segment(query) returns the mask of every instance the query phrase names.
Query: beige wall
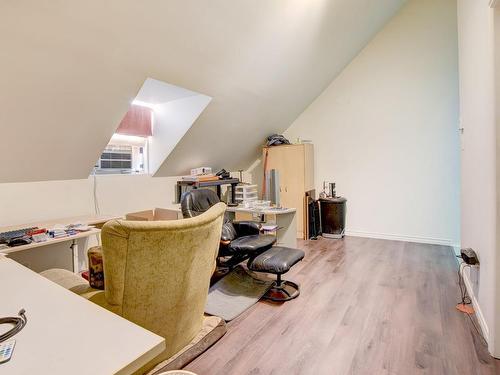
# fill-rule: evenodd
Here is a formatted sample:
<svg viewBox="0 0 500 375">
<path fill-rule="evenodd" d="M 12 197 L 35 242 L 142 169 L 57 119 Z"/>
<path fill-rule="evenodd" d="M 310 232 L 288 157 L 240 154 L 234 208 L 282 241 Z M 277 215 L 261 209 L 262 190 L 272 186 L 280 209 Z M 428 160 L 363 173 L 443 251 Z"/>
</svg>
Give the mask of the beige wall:
<svg viewBox="0 0 500 375">
<path fill-rule="evenodd" d="M 93 192 L 93 176 L 87 179 L 79 180 L 49 181 L 45 182 L 0 184 L 0 225 L 14 225 L 42 220 L 47 220 L 94 213 Z M 170 207 L 174 199 L 174 188 L 177 177 L 154 178 L 146 175 L 102 175 L 96 177 L 97 185 L 97 195 L 101 213 L 106 214 L 120 214 L 158 207 Z"/>
<path fill-rule="evenodd" d="M 0 226 L 18 225 L 41 221 L 84 215 L 94 214 L 94 181 L 92 176 L 87 179 L 81 180 L 48 181 L 44 182 L 0 184 Z M 127 213 L 145 210 L 157 207 L 164 208 L 179 208 L 178 204 L 174 203 L 176 181 L 181 177 L 153 177 L 146 175 L 97 175 L 96 180 L 96 192 L 101 214 L 122 215 Z M 37 271 L 55 267 L 71 269 L 71 257 L 67 245 L 55 245 L 17 253 L 11 257 Z M 87 248 L 96 244 L 95 238 L 90 238 L 89 242 L 79 241 L 80 249 L 80 269 L 84 268 Z M 250 179 L 249 175 L 244 175 L 245 182 Z M 239 173 L 233 171 L 232 176 L 238 177 Z M 226 195 L 226 187 L 221 190 Z"/>
<path fill-rule="evenodd" d="M 82 180 L 49 181 L 45 182 L 0 184 L 0 226 L 24 224 L 34 222 L 76 216 L 94 214 L 94 202 L 93 195 L 94 179 L 90 178 Z M 101 214 L 111 214 L 122 215 L 129 212 L 139 211 L 156 207 L 172 207 L 174 199 L 174 188 L 177 178 L 155 178 L 145 175 L 102 175 L 96 177 L 97 184 L 96 189 Z M 71 254 L 67 245 L 62 244 L 14 253 L 11 257 L 36 271 L 41 271 L 53 267 L 71 269 Z M 88 242 L 84 240 L 79 240 L 80 269 L 85 265 L 87 247 L 96 244 L 96 238 L 91 238 Z"/>
<path fill-rule="evenodd" d="M 456 245 L 459 241 L 459 201 L 460 181 L 458 119 L 458 90 L 456 5 L 454 0 L 411 0 L 400 11 L 330 85 L 298 118 L 284 134 L 292 141 L 298 138 L 313 140 L 315 148 L 315 166 L 316 188 L 320 191 L 324 180 L 337 182 L 337 193 L 348 198 L 347 231 L 354 235 Z"/>
<path fill-rule="evenodd" d="M 258 156 L 257 147 L 270 132 L 281 131 L 309 104 L 399 8 L 405 0 L 319 0 L 315 1 L 293 0 L 242 1 L 220 0 L 206 2 L 197 0 L 107 0 L 75 0 L 55 1 L 22 0 L 0 2 L 0 33 L 3 37 L 0 50 L 0 128 L 3 141 L 0 151 L 2 171 L 0 182 L 14 182 L 86 178 L 146 78 L 150 77 L 213 97 L 212 102 L 180 141 L 158 172 L 158 176 L 171 176 L 186 173 L 192 167 L 200 164 L 236 170 Z"/>
</svg>

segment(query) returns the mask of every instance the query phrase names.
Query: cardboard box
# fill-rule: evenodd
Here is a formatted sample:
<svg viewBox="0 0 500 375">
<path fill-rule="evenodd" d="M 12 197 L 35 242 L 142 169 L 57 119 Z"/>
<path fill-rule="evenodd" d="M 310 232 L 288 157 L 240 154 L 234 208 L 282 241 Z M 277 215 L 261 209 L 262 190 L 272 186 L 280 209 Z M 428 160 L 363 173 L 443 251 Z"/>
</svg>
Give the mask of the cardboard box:
<svg viewBox="0 0 500 375">
<path fill-rule="evenodd" d="M 172 220 L 182 219 L 182 214 L 180 210 L 172 209 L 154 208 L 156 209 L 142 211 L 131 213 L 125 215 L 126 220 L 137 221 L 151 221 Z"/>
</svg>

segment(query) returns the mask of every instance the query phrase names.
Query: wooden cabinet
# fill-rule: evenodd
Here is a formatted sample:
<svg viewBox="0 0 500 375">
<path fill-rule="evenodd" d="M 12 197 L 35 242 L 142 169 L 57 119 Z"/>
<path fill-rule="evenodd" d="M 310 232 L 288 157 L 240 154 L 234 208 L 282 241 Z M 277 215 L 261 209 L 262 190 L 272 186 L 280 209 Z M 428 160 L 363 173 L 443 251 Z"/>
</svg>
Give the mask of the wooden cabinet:
<svg viewBox="0 0 500 375">
<path fill-rule="evenodd" d="M 297 238 L 304 238 L 306 221 L 305 202 L 305 192 L 314 189 L 314 150 L 312 144 L 300 144 L 298 145 L 286 145 L 267 147 L 263 148 L 263 159 L 266 166 L 266 170 L 276 169 L 279 173 L 280 187 L 280 201 L 282 206 L 287 207 L 292 207 L 297 209 Z"/>
</svg>

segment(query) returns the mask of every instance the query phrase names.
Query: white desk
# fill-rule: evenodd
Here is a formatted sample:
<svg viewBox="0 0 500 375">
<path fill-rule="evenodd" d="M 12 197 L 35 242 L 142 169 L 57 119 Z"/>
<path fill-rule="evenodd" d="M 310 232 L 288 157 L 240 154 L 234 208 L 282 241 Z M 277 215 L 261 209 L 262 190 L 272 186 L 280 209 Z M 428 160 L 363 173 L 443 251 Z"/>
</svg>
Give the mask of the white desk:
<svg viewBox="0 0 500 375">
<path fill-rule="evenodd" d="M 276 233 L 277 240 L 276 245 L 294 248 L 297 248 L 297 237 L 296 208 L 281 208 L 283 209 L 270 208 L 261 210 L 255 209 L 250 209 L 239 206 L 235 207 L 230 207 L 228 206 L 226 210 L 228 212 L 231 219 L 240 220 L 251 220 L 255 221 L 254 215 L 258 216 L 265 215 L 266 221 L 265 219 L 266 224 L 275 224 L 279 227 Z M 180 206 L 179 204 L 171 210 L 177 211 L 180 218 L 182 218 L 182 214 Z"/>
<path fill-rule="evenodd" d="M 89 375 L 131 374 L 162 352 L 166 346 L 163 338 L 132 323 L 96 305 L 52 282 L 12 260 L 0 255 L 0 283 L 4 286 L 0 290 L 0 317 L 16 316 L 21 307 L 25 309 L 28 322 L 22 331 L 12 338 L 17 342 L 10 361 L 0 365 L 0 374 L 19 375 L 43 374 L 60 375 Z"/>
<path fill-rule="evenodd" d="M 33 242 L 29 244 L 0 250 L 0 254 L 11 254 L 40 247 L 54 245 L 59 243 L 68 242 L 69 244 L 68 248 L 72 251 L 72 264 L 73 272 L 77 273 L 80 271 L 78 266 L 79 262 L 78 239 L 87 238 L 95 235 L 99 235 L 100 229 L 95 228 L 85 232 L 81 232 L 71 236 L 58 238 L 52 238 L 46 241 L 37 243 Z M 28 227 L 51 228 L 58 224 L 67 225 L 75 223 L 84 223 L 91 225 L 102 226 L 105 222 L 120 217 L 114 216 L 79 216 L 47 221 L 23 224 L 14 226 L 0 227 L 0 232 L 5 232 Z"/>
<path fill-rule="evenodd" d="M 226 211 L 233 214 L 236 220 L 252 220 L 254 215 L 265 215 L 266 219 L 266 224 L 276 224 L 278 228 L 276 233 L 278 246 L 284 246 L 294 248 L 297 246 L 296 223 L 296 209 L 292 208 L 274 209 L 276 208 L 261 209 L 249 209 L 242 207 L 227 207 Z"/>
<path fill-rule="evenodd" d="M 232 207 L 228 206 L 226 210 L 226 211 L 233 212 L 238 212 L 251 213 L 269 215 L 283 215 L 287 214 L 294 213 L 296 212 L 296 208 L 274 208 L 270 207 L 265 209 L 261 209 L 247 208 L 238 206 L 236 207 Z"/>
</svg>

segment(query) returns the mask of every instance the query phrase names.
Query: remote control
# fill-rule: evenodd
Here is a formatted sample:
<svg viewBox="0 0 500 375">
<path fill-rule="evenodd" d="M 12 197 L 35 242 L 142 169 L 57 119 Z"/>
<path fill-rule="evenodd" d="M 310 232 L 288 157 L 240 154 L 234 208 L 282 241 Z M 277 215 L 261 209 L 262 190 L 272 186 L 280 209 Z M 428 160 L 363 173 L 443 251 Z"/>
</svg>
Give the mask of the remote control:
<svg viewBox="0 0 500 375">
<path fill-rule="evenodd" d="M 0 364 L 4 363 L 10 360 L 15 344 L 16 340 L 12 340 L 2 343 L 0 343 Z"/>
</svg>

